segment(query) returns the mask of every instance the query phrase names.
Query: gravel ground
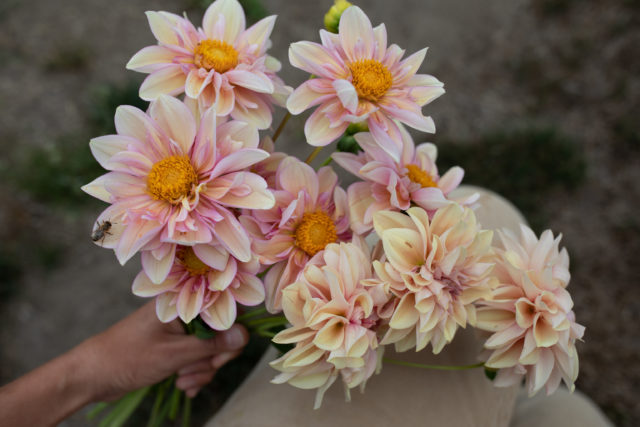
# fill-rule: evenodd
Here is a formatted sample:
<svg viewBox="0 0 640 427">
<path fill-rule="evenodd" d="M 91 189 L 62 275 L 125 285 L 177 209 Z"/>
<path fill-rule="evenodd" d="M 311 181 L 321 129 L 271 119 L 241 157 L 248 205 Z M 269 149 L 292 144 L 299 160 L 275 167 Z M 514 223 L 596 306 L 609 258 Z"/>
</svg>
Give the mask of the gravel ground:
<svg viewBox="0 0 640 427">
<path fill-rule="evenodd" d="M 638 323 L 640 319 L 639 276 L 635 258 L 640 250 L 640 222 L 637 215 L 640 204 L 640 136 L 637 119 L 640 90 L 638 46 L 640 36 L 638 1 L 511 0 L 467 1 L 403 0 L 384 2 L 358 1 L 375 23 L 385 21 L 390 39 L 411 53 L 425 46 L 431 47 L 421 71 L 435 75 L 446 83 L 447 94 L 427 107 L 439 130 L 433 141 L 472 140 L 475 136 L 521 124 L 550 125 L 578 141 L 587 161 L 587 177 L 578 189 L 534 196 L 553 230 L 562 233 L 572 258 L 572 291 L 578 320 L 587 326 L 585 341 L 580 347 L 581 371 L 577 386 L 594 399 L 617 425 L 640 426 L 640 376 Z M 123 83 L 133 76 L 123 66 L 135 51 L 154 42 L 143 13 L 145 9 L 179 12 L 190 5 L 176 1 L 6 0 L 0 7 L 0 171 L 18 176 L 16 165 L 29 150 L 51 145 L 58 137 L 86 130 L 86 114 L 95 86 Z M 10 381 L 112 323 L 144 302 L 129 293 L 130 284 L 140 265 L 137 258 L 121 268 L 111 253 L 95 247 L 87 237 L 101 205 L 62 206 L 43 203 L 8 180 L 0 180 L 0 249 L 14 253 L 24 270 L 17 290 L 0 302 L 0 383 Z M 318 40 L 317 29 L 330 2 L 298 2 L 271 0 L 262 2 L 271 13 L 278 13 L 272 53 L 284 63 L 282 78 L 294 87 L 306 77 L 286 63 L 286 48 L 294 40 Z M 282 139 L 285 151 L 303 158 L 311 151 L 302 139 L 303 116 L 292 119 Z M 202 399 L 214 410 L 222 399 L 209 390 Z M 83 415 L 77 415 L 63 425 L 85 426 Z M 61 255 L 48 263 L 53 254 L 39 250 L 46 245 Z M 201 22 L 198 9 L 187 12 L 194 22 Z M 73 52 L 82 53 L 74 63 Z"/>
</svg>

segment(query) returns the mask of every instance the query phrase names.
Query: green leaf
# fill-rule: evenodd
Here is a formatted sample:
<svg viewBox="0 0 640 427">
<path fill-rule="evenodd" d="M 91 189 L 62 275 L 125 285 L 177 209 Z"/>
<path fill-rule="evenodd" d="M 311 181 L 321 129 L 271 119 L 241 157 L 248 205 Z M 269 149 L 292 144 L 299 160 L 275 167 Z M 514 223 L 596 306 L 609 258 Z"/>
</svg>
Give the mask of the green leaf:
<svg viewBox="0 0 640 427">
<path fill-rule="evenodd" d="M 176 387 L 174 387 L 172 394 L 169 401 L 169 419 L 173 421 L 176 419 L 180 406 L 180 400 L 182 395 L 182 391 Z"/>
<path fill-rule="evenodd" d="M 497 374 L 497 370 L 495 369 L 487 368 L 485 367 L 484 371 L 485 375 L 489 380 L 493 381 L 495 378 Z"/>
<path fill-rule="evenodd" d="M 151 386 L 148 386 L 129 393 L 115 403 L 113 410 L 103 419 L 101 421 L 99 425 L 101 427 L 119 427 L 123 425 L 141 403 L 151 388 Z"/>
<path fill-rule="evenodd" d="M 88 420 L 92 420 L 108 407 L 110 406 L 110 404 L 106 402 L 100 402 L 96 404 L 95 404 L 92 409 L 88 412 L 87 417 Z"/>
<path fill-rule="evenodd" d="M 216 331 L 212 329 L 198 317 L 192 322 L 194 327 L 193 328 L 195 336 L 200 339 L 209 339 L 216 335 Z"/>
</svg>

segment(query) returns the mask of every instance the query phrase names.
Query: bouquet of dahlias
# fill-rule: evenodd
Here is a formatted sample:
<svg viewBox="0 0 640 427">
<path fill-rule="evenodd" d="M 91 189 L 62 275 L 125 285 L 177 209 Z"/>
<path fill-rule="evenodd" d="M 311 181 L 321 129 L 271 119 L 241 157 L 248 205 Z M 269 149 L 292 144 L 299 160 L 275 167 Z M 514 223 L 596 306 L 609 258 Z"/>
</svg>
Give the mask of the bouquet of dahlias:
<svg viewBox="0 0 640 427">
<path fill-rule="evenodd" d="M 444 93 L 443 84 L 432 75 L 416 74 L 426 55 L 426 48 L 405 58 L 403 49 L 388 42 L 384 23 L 374 28 L 363 10 L 343 0 L 338 0 L 325 17 L 326 30 L 320 30 L 320 44 L 303 40 L 290 45 L 290 64 L 312 75 L 294 91 L 276 75 L 282 65 L 267 53 L 276 16 L 267 17 L 246 29 L 244 12 L 237 0 L 216 0 L 207 10 L 199 28 L 184 17 L 166 12 L 147 12 L 148 22 L 159 44 L 141 49 L 126 67 L 149 75 L 140 86 L 140 97 L 151 102 L 147 111 L 121 105 L 114 114 L 117 134 L 95 138 L 90 143 L 93 156 L 109 172 L 83 187 L 85 192 L 109 204 L 97 220 L 93 238 L 98 245 L 112 249 L 122 265 L 140 251 L 142 269 L 133 282 L 133 294 L 155 298 L 158 318 L 165 323 L 180 318 L 189 332 L 201 335 L 228 329 L 238 320 L 260 335 L 269 337 L 283 354 L 270 364 L 278 373 L 272 382 L 317 390 L 315 406 L 320 407 L 323 393 L 339 378 L 347 391 L 364 384 L 387 363 L 403 363 L 382 357 L 386 344 L 399 351 L 430 349 L 437 354 L 468 324 L 488 333 L 480 363 L 458 368 L 485 368 L 497 387 L 526 381 L 530 395 L 543 388 L 551 394 L 562 380 L 571 388 L 579 372 L 575 341 L 583 336 L 584 328 L 576 323 L 567 286 L 570 278 L 568 254 L 548 230 L 539 239 L 523 224 L 520 236 L 498 230 L 499 242 L 476 221 L 477 196 L 456 199 L 450 196 L 465 174 L 458 166 L 440 175 L 436 165 L 437 148 L 431 143 L 415 145 L 404 125 L 425 132 L 435 132 L 433 120 L 422 113 L 422 107 Z M 276 150 L 278 138 L 289 117 L 315 107 L 303 127 L 307 143 L 315 148 L 305 163 Z M 171 379 L 159 389 L 152 419 L 157 423 L 180 398 L 180 392 L 167 392 Z M 332 161 L 361 180 L 345 189 L 339 186 Z M 337 141 L 326 161 L 317 171 L 309 164 L 323 148 Z M 270 132 L 274 107 L 285 107 L 288 111 L 274 134 Z M 131 411 L 142 398 L 135 391 L 115 411 Z M 260 306 L 266 305 L 238 316 L 238 306 Z"/>
</svg>

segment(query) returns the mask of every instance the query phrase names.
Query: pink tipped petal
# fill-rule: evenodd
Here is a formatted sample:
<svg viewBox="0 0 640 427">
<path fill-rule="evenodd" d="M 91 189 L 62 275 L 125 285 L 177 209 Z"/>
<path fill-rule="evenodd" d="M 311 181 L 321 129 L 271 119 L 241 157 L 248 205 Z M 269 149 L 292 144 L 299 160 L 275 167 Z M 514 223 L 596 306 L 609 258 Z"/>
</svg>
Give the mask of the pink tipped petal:
<svg viewBox="0 0 640 427">
<path fill-rule="evenodd" d="M 341 136 L 349 125 L 349 122 L 343 122 L 333 127 L 331 122 L 327 116 L 321 108 L 319 108 L 309 117 L 305 124 L 304 131 L 308 143 L 313 146 L 325 146 L 332 142 Z"/>
<path fill-rule="evenodd" d="M 245 17 L 244 12 L 240 4 L 237 0 L 216 0 L 207 9 L 203 18 L 203 29 L 208 38 L 218 38 L 215 29 L 221 19 L 224 23 L 224 32 L 222 35 L 224 41 L 233 45 L 237 38 L 245 29 Z"/>
<path fill-rule="evenodd" d="M 188 74 L 185 83 L 185 94 L 190 98 L 195 99 L 199 97 L 205 89 L 207 85 L 211 83 L 212 75 L 211 73 L 207 73 L 200 69 L 191 69 Z"/>
<path fill-rule="evenodd" d="M 236 318 L 236 304 L 231 292 L 227 290 L 219 295 L 215 302 L 201 313 L 204 321 L 211 327 L 216 330 L 227 330 L 232 326 Z"/>
<path fill-rule="evenodd" d="M 332 94 L 316 92 L 313 80 L 320 80 L 318 79 L 313 79 L 305 82 L 297 88 L 294 91 L 287 99 L 286 106 L 291 114 L 296 115 L 304 111 L 309 108 L 326 101 L 335 95 Z"/>
<path fill-rule="evenodd" d="M 162 94 L 173 95 L 178 95 L 184 91 L 185 81 L 185 75 L 180 65 L 169 65 L 151 73 L 143 82 L 140 88 L 139 96 L 146 101 L 152 101 Z"/>
<path fill-rule="evenodd" d="M 424 48 L 419 51 L 415 53 L 408 57 L 395 67 L 393 71 L 395 71 L 396 75 L 394 78 L 394 84 L 397 85 L 405 84 L 410 78 L 414 76 L 417 71 L 424 60 L 428 48 Z"/>
<path fill-rule="evenodd" d="M 151 297 L 159 295 L 172 289 L 177 285 L 177 281 L 173 279 L 164 280 L 156 285 L 146 274 L 144 271 L 140 271 L 134 280 L 132 287 L 132 291 L 134 295 L 142 297 Z"/>
<path fill-rule="evenodd" d="M 193 246 L 194 254 L 203 262 L 209 266 L 217 270 L 222 270 L 226 267 L 229 257 L 229 253 L 221 248 L 217 246 L 209 245 L 202 245 L 201 244 Z"/>
<path fill-rule="evenodd" d="M 336 91 L 337 95 L 345 109 L 354 114 L 356 112 L 358 105 L 358 95 L 354 86 L 347 80 L 340 79 L 333 82 L 333 86 Z"/>
<path fill-rule="evenodd" d="M 267 42 L 273 30 L 275 22 L 277 17 L 274 15 L 262 19 L 246 30 L 240 37 L 239 46 L 246 46 L 251 49 L 256 49 L 251 52 L 255 55 L 259 55 L 264 54 L 268 43 Z"/>
<path fill-rule="evenodd" d="M 345 10 L 340 19 L 339 26 L 339 34 L 342 47 L 350 61 L 354 62 L 363 59 L 367 59 L 372 57 L 374 53 L 374 32 L 370 20 L 362 10 L 356 6 L 352 6 Z"/>
<path fill-rule="evenodd" d="M 89 143 L 91 151 L 95 159 L 99 162 L 102 167 L 106 169 L 110 158 L 119 152 L 128 150 L 131 146 L 136 144 L 136 140 L 134 138 L 123 135 L 107 135 L 91 139 Z"/>
<path fill-rule="evenodd" d="M 165 281 L 173 265 L 175 253 L 175 245 L 171 245 L 172 249 L 165 256 L 160 259 L 156 259 L 152 254 L 151 251 L 143 251 L 141 256 L 142 266 L 147 276 L 151 281 L 153 283 L 157 285 Z"/>
<path fill-rule="evenodd" d="M 230 83 L 261 93 L 273 93 L 274 87 L 271 79 L 262 73 L 248 71 L 244 70 L 236 69 L 228 71 L 225 75 L 229 80 Z"/>
<path fill-rule="evenodd" d="M 128 225 L 127 225 L 122 234 L 115 250 L 115 253 L 119 262 L 123 265 L 141 248 L 155 237 L 157 236 L 161 229 L 161 225 L 154 221 L 139 221 Z"/>
<path fill-rule="evenodd" d="M 232 287 L 230 290 L 236 301 L 241 304 L 247 306 L 254 306 L 264 302 L 265 296 L 265 291 L 264 286 L 261 280 L 254 276 L 247 275 L 243 275 L 240 280 L 240 285 L 237 287 Z"/>
<path fill-rule="evenodd" d="M 319 44 L 305 41 L 291 43 L 289 50 L 289 59 L 291 64 L 295 67 L 321 77 L 330 78 L 343 78 L 347 76 L 348 72 L 343 64 L 331 55 L 326 48 Z"/>
<path fill-rule="evenodd" d="M 156 297 L 156 312 L 158 319 L 162 322 L 167 323 L 172 321 L 178 317 L 176 306 L 174 300 L 174 295 L 171 293 L 165 293 Z"/>
<path fill-rule="evenodd" d="M 244 229 L 235 217 L 228 211 L 220 208 L 219 212 L 225 219 L 215 224 L 213 232 L 223 246 L 235 257 L 242 262 L 248 262 L 251 258 L 251 242 Z"/>
<path fill-rule="evenodd" d="M 88 194 L 98 199 L 111 204 L 112 200 L 111 193 L 108 192 L 105 187 L 105 182 L 109 180 L 109 174 L 105 174 L 97 178 L 92 182 L 81 187 L 82 190 Z"/>
<path fill-rule="evenodd" d="M 149 46 L 142 49 L 133 56 L 126 65 L 126 69 L 147 73 L 153 72 L 163 65 L 172 63 L 176 53 L 165 46 Z"/>
<path fill-rule="evenodd" d="M 220 202 L 229 206 L 238 208 L 257 209 L 271 209 L 275 203 L 275 199 L 272 193 L 267 187 L 266 181 L 261 177 L 252 173 L 244 173 L 242 186 L 246 186 L 250 189 L 247 195 L 238 195 L 234 194 L 233 189 L 220 198 Z"/>
<path fill-rule="evenodd" d="M 180 317 L 183 322 L 188 323 L 197 317 L 201 310 L 203 302 L 205 288 L 202 284 L 198 285 L 196 290 L 194 291 L 188 282 L 180 290 L 177 301 L 177 310 Z"/>
<path fill-rule="evenodd" d="M 174 24 L 181 20 L 179 16 L 165 12 L 161 12 L 147 11 L 146 15 L 152 32 L 158 41 L 166 45 L 178 45 L 179 41 L 178 36 L 174 30 Z"/>
<path fill-rule="evenodd" d="M 260 149 L 244 149 L 233 153 L 232 153 L 221 160 L 215 167 L 212 172 L 212 176 L 221 176 L 228 173 L 242 170 L 259 162 L 269 157 L 269 153 Z"/>
<path fill-rule="evenodd" d="M 156 101 L 152 102 L 149 108 L 149 114 L 158 124 L 164 131 L 169 138 L 178 143 L 182 151 L 182 155 L 187 155 L 194 141 L 196 134 L 196 123 L 194 117 L 185 104 L 176 98 L 164 95 L 160 95 Z"/>
<path fill-rule="evenodd" d="M 308 165 L 292 157 L 287 157 L 282 162 L 277 172 L 276 178 L 282 189 L 293 195 L 297 195 L 301 191 L 305 191 L 309 194 L 312 201 L 317 200 L 319 188 L 318 178 L 315 171 Z"/>
<path fill-rule="evenodd" d="M 452 168 L 443 175 L 438 182 L 438 186 L 445 195 L 457 188 L 461 182 L 464 176 L 464 170 L 457 166 Z"/>
</svg>

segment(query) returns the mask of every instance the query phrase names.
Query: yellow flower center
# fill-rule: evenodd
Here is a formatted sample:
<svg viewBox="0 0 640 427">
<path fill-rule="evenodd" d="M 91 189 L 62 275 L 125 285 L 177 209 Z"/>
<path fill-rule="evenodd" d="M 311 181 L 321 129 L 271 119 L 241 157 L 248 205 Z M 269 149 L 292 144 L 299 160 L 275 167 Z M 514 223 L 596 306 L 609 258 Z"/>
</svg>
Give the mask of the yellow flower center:
<svg viewBox="0 0 640 427">
<path fill-rule="evenodd" d="M 171 203 L 179 203 L 182 198 L 188 196 L 192 188 L 197 182 L 197 175 L 187 156 L 181 156 L 175 155 L 164 159 L 154 164 L 147 178 L 147 190 L 155 200 L 164 200 Z"/>
<path fill-rule="evenodd" d="M 329 216 L 323 210 L 311 213 L 305 213 L 301 222 L 295 230 L 295 244 L 301 249 L 311 256 L 324 249 L 326 245 L 337 241 L 337 234 L 335 225 Z"/>
<path fill-rule="evenodd" d="M 420 184 L 422 188 L 427 187 L 437 187 L 437 184 L 429 174 L 416 165 L 411 164 L 405 166 L 408 170 L 407 176 L 412 182 Z"/>
<path fill-rule="evenodd" d="M 392 85 L 393 80 L 390 71 L 382 64 L 378 61 L 371 59 L 367 59 L 351 63 L 349 66 L 352 76 L 352 84 L 355 87 L 359 97 L 375 102 L 379 100 L 387 91 Z"/>
<path fill-rule="evenodd" d="M 235 67 L 238 63 L 238 53 L 233 47 L 224 41 L 207 39 L 199 42 L 194 52 L 194 62 L 196 66 L 209 70 L 213 69 L 219 73 L 223 73 Z"/>
<path fill-rule="evenodd" d="M 212 269 L 208 265 L 201 261 L 196 255 L 192 247 L 179 247 L 176 252 L 176 256 L 181 263 L 192 276 L 201 275 L 208 273 Z"/>
</svg>

